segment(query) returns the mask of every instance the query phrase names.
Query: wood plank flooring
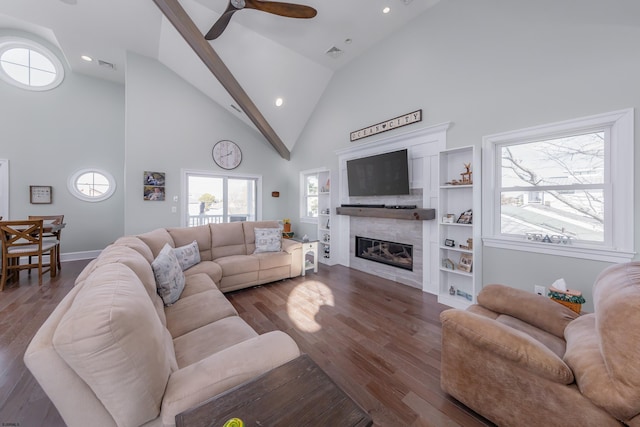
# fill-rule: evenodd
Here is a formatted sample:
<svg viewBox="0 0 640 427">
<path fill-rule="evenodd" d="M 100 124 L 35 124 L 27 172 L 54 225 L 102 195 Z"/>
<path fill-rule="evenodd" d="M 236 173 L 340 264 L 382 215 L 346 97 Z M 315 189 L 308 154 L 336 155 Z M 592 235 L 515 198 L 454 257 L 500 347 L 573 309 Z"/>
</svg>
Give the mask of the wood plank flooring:
<svg viewBox="0 0 640 427">
<path fill-rule="evenodd" d="M 259 333 L 280 329 L 291 335 L 299 345 L 342 389 L 371 414 L 375 426 L 492 426 L 492 424 L 444 393 L 439 386 L 440 364 L 440 328 L 439 313 L 447 307 L 438 304 L 435 297 L 409 287 L 341 266 L 328 267 L 321 264 L 318 273 L 226 294 L 241 316 Z M 61 417 L 25 366 L 22 358 L 30 339 L 59 302 L 70 290 L 76 277 L 88 261 L 64 262 L 61 274 L 53 279 L 45 278 L 42 286 L 38 287 L 36 279 L 23 273 L 19 286 L 10 287 L 0 294 L 0 424 L 24 427 L 50 427 L 65 426 Z"/>
</svg>

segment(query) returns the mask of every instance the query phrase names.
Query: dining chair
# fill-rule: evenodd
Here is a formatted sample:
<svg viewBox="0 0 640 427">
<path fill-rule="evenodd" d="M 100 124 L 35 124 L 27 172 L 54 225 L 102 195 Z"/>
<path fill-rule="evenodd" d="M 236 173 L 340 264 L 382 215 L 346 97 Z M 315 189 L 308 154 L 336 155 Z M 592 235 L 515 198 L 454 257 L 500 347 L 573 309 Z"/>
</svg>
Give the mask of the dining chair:
<svg viewBox="0 0 640 427">
<path fill-rule="evenodd" d="M 57 241 L 58 246 L 56 250 L 56 255 L 57 269 L 60 270 L 61 268 L 60 254 L 61 234 L 62 229 L 58 228 L 48 229 L 47 225 L 64 225 L 64 215 L 29 215 L 28 219 L 32 220 L 43 219 L 43 241 Z M 31 257 L 29 257 L 29 263 L 31 263 Z"/>
<path fill-rule="evenodd" d="M 58 245 L 55 241 L 44 242 L 43 237 L 43 219 L 37 220 L 0 221 L 0 234 L 2 246 L 2 274 L 0 282 L 0 291 L 3 291 L 8 279 L 13 277 L 18 281 L 20 270 L 38 268 L 38 284 L 42 285 L 42 275 L 50 271 L 50 277 L 55 277 L 57 272 L 56 252 Z M 37 257 L 37 263 L 20 264 L 20 257 Z M 49 254 L 49 264 L 43 264 L 43 258 L 45 254 Z"/>
</svg>

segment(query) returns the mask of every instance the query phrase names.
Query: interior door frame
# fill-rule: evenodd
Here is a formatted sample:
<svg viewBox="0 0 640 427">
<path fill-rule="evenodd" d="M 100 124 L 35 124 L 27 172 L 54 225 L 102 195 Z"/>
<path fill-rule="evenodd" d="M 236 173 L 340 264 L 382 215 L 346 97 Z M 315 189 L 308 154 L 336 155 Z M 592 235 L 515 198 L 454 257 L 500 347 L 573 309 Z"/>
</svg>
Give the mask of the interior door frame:
<svg viewBox="0 0 640 427">
<path fill-rule="evenodd" d="M 9 219 L 9 159 L 0 159 L 0 216 L 5 220 Z"/>
</svg>

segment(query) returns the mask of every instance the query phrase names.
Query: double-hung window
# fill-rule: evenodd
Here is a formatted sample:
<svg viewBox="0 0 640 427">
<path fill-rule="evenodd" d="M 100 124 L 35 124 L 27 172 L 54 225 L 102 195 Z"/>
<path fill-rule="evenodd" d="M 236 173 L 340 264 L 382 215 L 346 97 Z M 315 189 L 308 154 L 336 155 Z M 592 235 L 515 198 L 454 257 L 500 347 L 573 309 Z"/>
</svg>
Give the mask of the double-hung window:
<svg viewBox="0 0 640 427">
<path fill-rule="evenodd" d="M 300 208 L 300 218 L 301 222 L 317 223 L 319 210 L 318 204 L 319 184 L 319 170 L 314 169 L 300 172 L 301 199 Z"/>
<path fill-rule="evenodd" d="M 633 110 L 630 109 L 484 137 L 483 146 L 483 168 L 487 176 L 483 180 L 483 233 L 485 245 L 490 246 L 613 262 L 627 261 L 633 257 L 633 236 L 634 232 L 633 209 Z"/>
</svg>

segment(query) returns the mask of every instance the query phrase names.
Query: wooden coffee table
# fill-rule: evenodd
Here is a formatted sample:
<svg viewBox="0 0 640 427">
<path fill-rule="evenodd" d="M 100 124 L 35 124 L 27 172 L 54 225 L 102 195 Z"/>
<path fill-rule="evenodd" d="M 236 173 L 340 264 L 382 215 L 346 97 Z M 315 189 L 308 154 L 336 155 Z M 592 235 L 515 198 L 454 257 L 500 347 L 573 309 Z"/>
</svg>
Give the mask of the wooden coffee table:
<svg viewBox="0 0 640 427">
<path fill-rule="evenodd" d="M 245 427 L 262 426 L 274 427 L 279 426 L 338 426 L 342 427 L 353 426 L 372 426 L 372 421 L 368 414 L 352 400 L 305 354 L 246 383 L 242 384 L 176 416 L 176 427 L 222 427 L 226 421 L 234 417 L 242 419 Z"/>
</svg>

